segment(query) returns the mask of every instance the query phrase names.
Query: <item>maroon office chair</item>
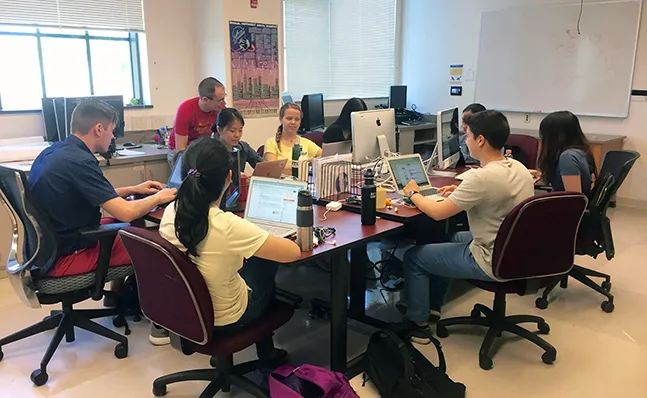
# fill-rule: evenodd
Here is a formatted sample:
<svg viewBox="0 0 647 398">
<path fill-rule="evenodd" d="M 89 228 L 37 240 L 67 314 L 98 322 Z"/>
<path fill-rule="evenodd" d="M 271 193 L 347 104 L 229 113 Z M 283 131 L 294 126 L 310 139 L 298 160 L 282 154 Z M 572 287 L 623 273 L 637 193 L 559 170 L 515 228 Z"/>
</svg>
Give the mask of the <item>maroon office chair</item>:
<svg viewBox="0 0 647 398">
<path fill-rule="evenodd" d="M 257 150 L 257 152 L 262 158 L 264 154 L 264 145 L 261 145 Z"/>
<path fill-rule="evenodd" d="M 519 148 L 523 153 L 525 157 L 527 162 L 526 167 L 530 169 L 536 169 L 537 165 L 539 146 L 539 142 L 537 138 L 528 135 L 522 134 L 510 134 L 506 143 L 506 146 L 515 146 Z"/>
<path fill-rule="evenodd" d="M 532 315 L 518 315 L 506 316 L 506 294 L 528 295 L 535 294 L 540 289 L 562 279 L 573 266 L 577 231 L 588 201 L 584 194 L 567 192 L 555 192 L 536 196 L 528 199 L 516 206 L 505 218 L 497 234 L 492 257 L 493 275 L 503 282 L 469 281 L 480 288 L 495 293 L 493 310 L 481 304 L 476 304 L 469 317 L 460 317 L 441 320 L 437 325 L 437 336 L 443 338 L 448 336 L 447 326 L 460 325 L 476 325 L 490 327 L 479 350 L 479 366 L 486 371 L 492 368 L 493 363 L 490 353 L 495 340 L 504 330 L 532 342 L 542 348 L 545 352 L 542 356 L 543 363 L 552 364 L 556 360 L 557 352 L 555 348 L 539 336 L 520 326 L 521 323 L 536 323 L 540 334 L 548 334 L 550 330 L 549 325 L 540 317 Z"/>
<path fill-rule="evenodd" d="M 243 376 L 267 364 L 258 360 L 233 366 L 233 354 L 256 343 L 258 352 L 273 352 L 272 333 L 290 320 L 294 312 L 294 307 L 279 301 L 272 303 L 265 316 L 253 324 L 229 333 L 215 332 L 214 327 L 214 316 L 211 298 L 204 279 L 193 262 L 184 254 L 156 232 L 134 227 L 130 227 L 119 231 L 123 242 L 131 258 L 136 275 L 142 312 L 152 322 L 170 331 L 172 346 L 188 356 L 196 352 L 212 356 L 210 369 L 184 371 L 157 378 L 153 384 L 153 394 L 160 397 L 166 394 L 168 385 L 176 382 L 201 380 L 211 382 L 199 397 L 212 397 L 220 391 L 229 392 L 232 384 L 257 397 L 268 397 L 267 392 Z"/>
<path fill-rule="evenodd" d="M 303 135 L 303 137 L 308 139 L 313 142 L 321 148 L 323 144 L 323 138 L 324 132 L 322 131 L 311 131 L 313 132 L 308 132 Z"/>
</svg>

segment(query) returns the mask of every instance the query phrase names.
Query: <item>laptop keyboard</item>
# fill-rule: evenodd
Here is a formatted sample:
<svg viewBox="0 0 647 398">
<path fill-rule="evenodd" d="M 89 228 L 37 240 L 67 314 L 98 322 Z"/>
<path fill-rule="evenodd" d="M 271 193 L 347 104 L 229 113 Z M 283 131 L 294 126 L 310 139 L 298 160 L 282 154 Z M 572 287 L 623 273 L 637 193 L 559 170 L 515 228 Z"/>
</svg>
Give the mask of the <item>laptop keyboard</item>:
<svg viewBox="0 0 647 398">
<path fill-rule="evenodd" d="M 423 196 L 428 196 L 435 195 L 439 194 L 439 191 L 434 187 L 427 189 L 421 191 L 420 194 Z"/>
<path fill-rule="evenodd" d="M 295 232 L 294 230 L 280 227 L 276 226 L 264 225 L 259 225 L 257 224 L 260 228 L 267 232 L 268 232 L 273 235 L 280 237 L 285 237 Z"/>
</svg>

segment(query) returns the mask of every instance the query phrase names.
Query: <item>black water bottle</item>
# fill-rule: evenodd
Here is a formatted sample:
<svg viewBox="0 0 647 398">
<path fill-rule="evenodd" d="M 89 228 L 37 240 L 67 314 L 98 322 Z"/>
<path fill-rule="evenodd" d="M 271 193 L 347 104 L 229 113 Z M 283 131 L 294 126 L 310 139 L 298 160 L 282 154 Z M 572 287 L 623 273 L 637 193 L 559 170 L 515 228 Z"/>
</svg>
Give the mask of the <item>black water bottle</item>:
<svg viewBox="0 0 647 398">
<path fill-rule="evenodd" d="M 295 143 L 292 150 L 292 175 L 293 177 L 298 178 L 299 174 L 299 159 L 301 155 L 302 149 L 300 145 L 301 144 Z"/>
<path fill-rule="evenodd" d="M 361 190 L 361 221 L 362 225 L 374 225 L 376 221 L 376 187 L 374 181 L 374 173 L 372 169 L 367 169 L 364 174 L 364 181 Z"/>
<path fill-rule="evenodd" d="M 311 251 L 313 248 L 313 229 L 314 219 L 312 203 L 313 204 L 311 192 L 307 190 L 301 190 L 298 192 L 296 221 L 297 229 L 297 243 L 303 252 Z"/>
</svg>

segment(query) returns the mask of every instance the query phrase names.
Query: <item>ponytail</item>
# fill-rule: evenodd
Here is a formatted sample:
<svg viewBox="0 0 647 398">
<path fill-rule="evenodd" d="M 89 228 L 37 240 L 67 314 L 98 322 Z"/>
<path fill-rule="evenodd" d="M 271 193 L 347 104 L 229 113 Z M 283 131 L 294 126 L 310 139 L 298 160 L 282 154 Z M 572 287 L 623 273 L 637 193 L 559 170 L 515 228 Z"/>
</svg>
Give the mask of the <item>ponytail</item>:
<svg viewBox="0 0 647 398">
<path fill-rule="evenodd" d="M 212 203 L 220 198 L 224 190 L 227 177 L 231 169 L 231 158 L 229 152 L 219 140 L 204 137 L 197 140 L 190 145 L 184 153 L 182 158 L 181 173 L 183 181 L 177 193 L 175 205 L 176 213 L 174 223 L 176 236 L 180 242 L 187 250 L 187 254 L 198 257 L 197 247 L 206 237 L 209 227 L 209 213 Z"/>
<path fill-rule="evenodd" d="M 196 247 L 206 236 L 208 229 L 208 218 L 210 202 L 204 189 L 201 185 L 198 176 L 188 174 L 178 190 L 176 202 L 175 232 L 178 239 L 187 250 L 187 253 L 194 256 L 198 256 Z"/>
</svg>

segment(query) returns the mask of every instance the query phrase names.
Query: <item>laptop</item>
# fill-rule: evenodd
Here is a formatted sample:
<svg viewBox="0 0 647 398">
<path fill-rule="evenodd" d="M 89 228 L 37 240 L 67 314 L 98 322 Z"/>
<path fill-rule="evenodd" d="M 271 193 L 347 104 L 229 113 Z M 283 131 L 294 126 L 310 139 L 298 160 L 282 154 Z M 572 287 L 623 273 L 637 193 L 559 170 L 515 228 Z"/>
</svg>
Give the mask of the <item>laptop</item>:
<svg viewBox="0 0 647 398">
<path fill-rule="evenodd" d="M 430 197 L 435 200 L 441 200 L 445 198 L 438 193 L 437 189 L 432 186 L 424 166 L 420 154 L 412 154 L 395 157 L 386 158 L 387 163 L 392 176 L 396 184 L 398 193 L 405 196 L 407 195 L 403 190 L 407 183 L 412 180 L 416 182 L 420 188 L 420 194 L 424 196 Z"/>
<path fill-rule="evenodd" d="M 288 160 L 286 158 L 281 160 L 269 161 L 261 162 L 257 163 L 252 176 L 260 177 L 273 178 L 280 178 L 283 173 Z"/>
<path fill-rule="evenodd" d="M 181 174 L 181 169 L 183 152 L 177 155 L 174 167 L 170 174 L 169 179 L 166 186 L 168 188 L 174 188 L 179 189 L 180 185 L 181 185 L 183 180 Z"/>
<path fill-rule="evenodd" d="M 352 149 L 352 141 L 344 141 L 332 143 L 324 143 L 322 147 L 322 157 L 332 156 L 337 155 L 347 154 L 351 153 Z"/>
<path fill-rule="evenodd" d="M 253 176 L 250 181 L 244 216 L 244 218 L 258 226 L 262 229 L 274 235 L 281 237 L 287 237 L 296 233 L 297 229 L 296 224 L 297 198 L 299 190 L 307 189 L 307 182 L 290 180 L 279 180 L 270 178 Z"/>
</svg>

